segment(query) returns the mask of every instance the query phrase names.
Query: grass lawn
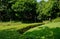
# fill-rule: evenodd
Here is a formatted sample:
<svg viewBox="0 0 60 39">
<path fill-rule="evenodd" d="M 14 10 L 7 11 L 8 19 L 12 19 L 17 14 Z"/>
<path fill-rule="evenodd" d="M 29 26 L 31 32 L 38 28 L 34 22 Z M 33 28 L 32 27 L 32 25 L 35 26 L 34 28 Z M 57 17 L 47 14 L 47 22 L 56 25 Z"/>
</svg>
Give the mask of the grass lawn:
<svg viewBox="0 0 60 39">
<path fill-rule="evenodd" d="M 60 39 L 60 22 L 54 22 L 56 23 L 53 22 L 51 23 L 50 23 L 40 26 L 33 28 L 25 32 L 20 38 L 23 39 Z"/>
<path fill-rule="evenodd" d="M 20 39 L 21 34 L 17 31 L 17 30 L 27 27 L 27 26 L 39 24 L 40 23 L 29 23 L 25 24 L 27 23 L 15 22 L 0 22 L 0 39 Z"/>
<path fill-rule="evenodd" d="M 55 23 L 57 22 L 53 23 L 55 22 L 50 22 L 52 23 L 45 24 L 41 26 L 36 27 L 29 30 L 27 31 L 32 31 L 36 29 L 36 30 L 40 30 L 38 29 L 42 27 L 46 27 L 53 28 L 60 27 L 60 22 Z"/>
<path fill-rule="evenodd" d="M 0 39 L 60 39 L 60 18 L 58 18 L 54 19 L 52 22 L 46 21 L 42 22 L 47 24 L 45 24 L 40 26 L 38 26 L 34 28 L 32 28 L 22 34 L 18 32 L 20 31 L 16 31 L 24 28 L 25 28 L 29 26 L 36 25 L 37 24 L 41 24 L 39 23 L 27 23 L 15 22 L 0 22 Z"/>
<path fill-rule="evenodd" d="M 20 29 L 26 27 L 30 25 L 40 24 L 38 23 L 29 23 L 25 24 L 27 23 L 15 22 L 0 22 L 0 30 L 11 29 L 17 29 L 15 30 Z"/>
</svg>

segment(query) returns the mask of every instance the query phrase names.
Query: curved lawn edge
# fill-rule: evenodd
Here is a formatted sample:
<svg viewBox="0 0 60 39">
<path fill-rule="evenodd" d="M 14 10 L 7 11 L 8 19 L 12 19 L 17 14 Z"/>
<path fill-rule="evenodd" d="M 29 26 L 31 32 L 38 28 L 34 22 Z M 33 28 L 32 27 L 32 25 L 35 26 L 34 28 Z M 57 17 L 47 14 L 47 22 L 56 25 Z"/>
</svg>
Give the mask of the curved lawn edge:
<svg viewBox="0 0 60 39">
<path fill-rule="evenodd" d="M 32 28 L 25 32 L 24 34 L 28 32 L 31 32 L 35 30 L 40 30 L 38 29 L 44 27 L 53 28 L 60 27 L 60 22 L 56 22 L 58 23 L 54 22 L 56 23 L 52 22 L 50 23 L 39 26 Z"/>
<path fill-rule="evenodd" d="M 40 26 L 32 28 L 27 31 L 20 36 L 21 39 L 60 39 L 60 22 L 56 22 L 58 23 L 50 23 Z"/>
<path fill-rule="evenodd" d="M 22 34 L 29 30 L 30 29 L 31 29 L 38 26 L 43 25 L 43 23 L 39 23 L 39 24 L 30 25 L 21 29 L 17 30 L 20 34 Z"/>
</svg>

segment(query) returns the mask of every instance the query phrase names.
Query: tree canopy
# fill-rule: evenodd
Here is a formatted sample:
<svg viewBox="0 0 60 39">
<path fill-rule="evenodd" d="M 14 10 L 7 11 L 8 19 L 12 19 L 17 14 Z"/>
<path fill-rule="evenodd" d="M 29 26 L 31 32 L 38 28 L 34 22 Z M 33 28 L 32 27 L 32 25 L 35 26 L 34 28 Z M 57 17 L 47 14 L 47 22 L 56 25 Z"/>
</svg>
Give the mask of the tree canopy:
<svg viewBox="0 0 60 39">
<path fill-rule="evenodd" d="M 35 21 L 40 20 L 41 21 L 46 20 L 53 19 L 57 17 L 60 17 L 60 0 L 48 0 L 47 2 L 43 0 L 42 0 L 39 2 L 36 1 L 38 0 L 0 0 L 0 21 L 4 21 L 17 20 L 26 20 L 24 21 L 29 20 Z"/>
</svg>

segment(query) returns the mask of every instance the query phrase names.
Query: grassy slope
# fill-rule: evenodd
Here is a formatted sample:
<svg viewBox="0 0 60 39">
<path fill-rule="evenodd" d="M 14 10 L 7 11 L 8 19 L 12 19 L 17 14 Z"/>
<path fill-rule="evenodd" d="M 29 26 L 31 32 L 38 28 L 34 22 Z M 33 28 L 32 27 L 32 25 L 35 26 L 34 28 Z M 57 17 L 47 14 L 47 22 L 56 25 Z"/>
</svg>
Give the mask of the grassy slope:
<svg viewBox="0 0 60 39">
<path fill-rule="evenodd" d="M 53 22 L 60 22 L 60 17 L 59 17 L 55 19 L 54 18 Z"/>
<path fill-rule="evenodd" d="M 32 37 L 33 36 L 33 38 L 31 38 L 31 39 L 36 39 L 35 37 L 37 37 L 37 39 L 40 39 L 40 38 L 38 38 L 40 36 L 40 34 L 43 34 L 43 32 L 46 34 L 47 32 L 45 33 L 44 31 L 45 31 L 45 29 L 47 29 L 48 30 L 48 34 L 50 32 L 50 30 L 46 28 L 42 30 L 42 32 L 41 33 L 39 31 L 40 31 L 41 27 L 49 27 L 50 28 L 60 27 L 60 18 L 56 18 L 55 20 L 54 19 L 52 23 L 47 23 L 47 24 L 38 27 L 33 28 L 24 33 L 24 35 L 27 35 L 26 37 L 24 36 L 20 38 L 21 35 L 20 34 L 19 32 L 17 32 L 18 29 L 21 29 L 31 25 L 39 24 L 39 23 L 29 23 L 29 24 L 21 23 L 21 22 L 0 22 L 0 39 L 28 39 L 29 38 L 30 39 L 30 35 Z M 57 35 L 59 34 L 60 35 L 60 34 L 59 34 L 60 32 Z M 37 34 L 39 34 L 39 36 Z M 57 32 L 58 32 L 58 29 Z M 59 20 L 59 21 L 58 21 Z M 60 29 L 60 28 L 59 28 Z M 56 29 L 55 29 L 56 30 Z M 43 30 L 44 30 L 44 31 Z M 31 32 L 31 33 L 30 32 Z M 40 34 L 39 34 L 40 33 Z M 35 37 L 34 36 L 35 36 Z M 38 36 L 38 37 L 37 36 Z M 24 37 L 25 37 L 25 38 Z M 52 38 L 51 39 L 52 39 Z"/>
<path fill-rule="evenodd" d="M 18 22 L 0 22 L 0 30 L 11 29 L 17 29 L 15 30 L 20 29 L 26 27 L 30 25 L 40 24 L 38 23 L 27 23 L 29 24 Z"/>
<path fill-rule="evenodd" d="M 19 32 L 17 30 L 24 28 L 31 25 L 40 24 L 38 23 L 27 23 L 29 24 L 18 22 L 0 22 L 0 39 L 20 39 L 20 35 L 21 36 Z"/>
<path fill-rule="evenodd" d="M 53 22 L 51 23 L 50 23 L 40 26 L 33 28 L 24 33 L 21 37 L 21 39 L 60 39 L 60 22 L 54 22 L 56 23 Z"/>
<path fill-rule="evenodd" d="M 60 22 L 56 22 L 58 23 L 54 22 L 56 23 L 52 22 L 41 26 L 36 27 L 29 30 L 28 31 L 40 30 L 39 29 L 39 27 L 46 27 L 53 28 L 60 27 Z"/>
</svg>

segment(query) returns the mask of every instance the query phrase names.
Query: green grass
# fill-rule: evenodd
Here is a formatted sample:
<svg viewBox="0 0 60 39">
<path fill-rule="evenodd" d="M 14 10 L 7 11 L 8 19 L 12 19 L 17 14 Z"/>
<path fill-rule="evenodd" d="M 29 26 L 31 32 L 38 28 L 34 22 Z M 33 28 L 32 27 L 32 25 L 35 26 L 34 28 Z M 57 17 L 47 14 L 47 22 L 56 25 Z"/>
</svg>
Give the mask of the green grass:
<svg viewBox="0 0 60 39">
<path fill-rule="evenodd" d="M 38 23 L 29 23 L 25 24 L 27 23 L 15 22 L 0 22 L 0 39 L 20 39 L 21 34 L 16 30 L 18 30 L 26 27 L 31 25 L 40 24 Z"/>
<path fill-rule="evenodd" d="M 41 26 L 39 26 L 29 30 L 27 31 L 31 31 L 39 29 L 41 27 L 46 27 L 53 28 L 60 27 L 60 22 L 54 23 L 55 22 L 50 22 L 52 23 L 45 24 Z"/>
<path fill-rule="evenodd" d="M 29 23 L 25 24 L 27 23 L 15 22 L 0 22 L 0 30 L 11 29 L 17 29 L 15 30 L 20 29 L 26 27 L 30 25 L 40 24 L 38 23 Z"/>
<path fill-rule="evenodd" d="M 20 38 L 23 39 L 60 39 L 60 22 L 55 23 L 57 22 L 54 23 L 53 21 L 52 23 L 50 23 L 40 26 L 33 28 L 25 32 Z"/>
<path fill-rule="evenodd" d="M 60 18 L 58 18 L 54 19 L 52 22 L 46 21 L 42 22 L 47 24 L 45 24 L 34 28 L 32 28 L 22 34 L 18 32 L 20 31 L 16 31 L 24 28 L 25 28 L 32 25 L 41 24 L 39 23 L 27 23 L 15 22 L 0 22 L 0 39 L 60 39 L 59 35 L 60 37 Z"/>
<path fill-rule="evenodd" d="M 60 17 L 59 17 L 55 19 L 54 18 L 53 22 L 60 22 Z"/>
</svg>

